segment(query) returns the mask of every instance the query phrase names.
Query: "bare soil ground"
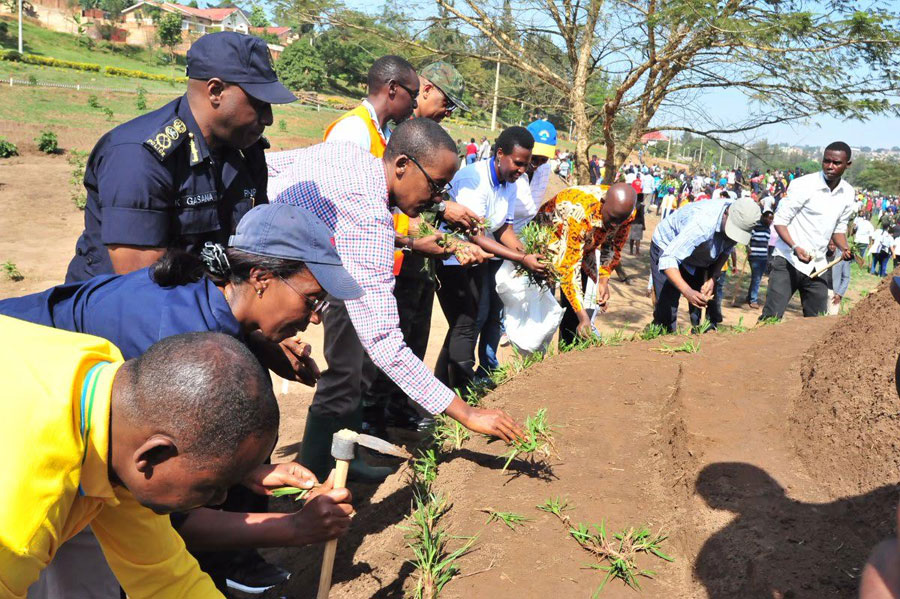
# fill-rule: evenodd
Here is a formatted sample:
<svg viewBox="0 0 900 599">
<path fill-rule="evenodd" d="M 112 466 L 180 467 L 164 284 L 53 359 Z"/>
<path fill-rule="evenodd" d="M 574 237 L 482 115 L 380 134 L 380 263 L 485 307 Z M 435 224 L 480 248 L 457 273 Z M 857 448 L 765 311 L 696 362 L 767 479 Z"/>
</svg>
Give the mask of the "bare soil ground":
<svg viewBox="0 0 900 599">
<path fill-rule="evenodd" d="M 501 473 L 503 447 L 476 437 L 443 461 L 435 488 L 454 503 L 446 521 L 453 535 L 479 535 L 475 550 L 461 560 L 462 574 L 444 589 L 444 597 L 590 597 L 603 575 L 583 567 L 593 560 L 566 533 L 560 522 L 533 507 L 556 494 L 570 498 L 572 522 L 605 523 L 613 530 L 646 524 L 671 534 L 664 548 L 677 559 L 672 565 L 652 557 L 639 563 L 658 572 L 656 579 L 643 581 L 646 597 L 849 597 L 854 593 L 861 564 L 874 541 L 890 534 L 897 489 L 897 413 L 893 374 L 898 323 L 890 295 L 882 288 L 843 318 L 796 319 L 737 335 L 704 334 L 699 354 L 667 356 L 651 350 L 673 339 L 637 342 L 564 355 L 530 369 L 487 398 L 520 419 L 544 406 L 557 430 L 559 454 L 542 477 L 516 463 L 508 473 Z M 70 167 L 63 156 L 42 156 L 27 148 L 23 157 L 0 161 L 0 262 L 14 261 L 26 280 L 12 283 L 0 271 L 0 298 L 38 291 L 60 282 L 84 220 L 69 198 Z M 358 511 L 351 534 L 340 543 L 334 597 L 398 597 L 412 588 L 415 576 L 401 528 L 412 498 L 403 471 L 376 489 L 357 487 Z M 607 328 L 636 330 L 649 320 L 649 301 L 643 294 L 647 268 L 645 256 L 624 258 L 625 271 L 641 277 L 630 286 L 613 281 L 613 309 L 600 324 Z M 282 461 L 296 457 L 312 390 L 292 383 L 282 402 L 282 444 L 273 458 Z M 321 550 L 313 548 L 271 551 L 271 558 L 290 567 L 296 575 L 276 596 L 310 597 L 315 587 Z M 515 532 L 487 520 L 481 508 L 519 512 L 531 520 Z M 427 361 L 431 364 L 447 326 L 436 309 Z M 727 305 L 726 324 L 751 324 L 757 313 Z M 632 596 L 632 591 L 611 583 L 602 596 Z M 313 326 L 306 337 L 320 350 L 322 329 Z M 275 509 L 291 509 L 290 502 L 274 502 Z"/>
</svg>

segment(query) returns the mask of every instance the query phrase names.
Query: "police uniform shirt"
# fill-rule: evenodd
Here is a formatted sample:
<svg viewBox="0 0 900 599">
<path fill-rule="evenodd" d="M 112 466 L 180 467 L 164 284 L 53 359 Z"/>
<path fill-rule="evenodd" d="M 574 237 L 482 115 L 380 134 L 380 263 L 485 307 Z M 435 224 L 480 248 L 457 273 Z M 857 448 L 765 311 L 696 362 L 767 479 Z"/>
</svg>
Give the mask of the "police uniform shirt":
<svg viewBox="0 0 900 599">
<path fill-rule="evenodd" d="M 0 301 L 0 314 L 59 329 L 88 334 L 106 339 L 116 345 L 126 360 L 138 357 L 159 340 L 174 335 L 191 332 L 218 332 L 242 339 L 240 326 L 222 292 L 207 278 L 183 285 L 162 287 L 152 279 L 149 267 L 124 275 L 101 275 L 87 281 L 63 284 L 35 294 Z"/>
<path fill-rule="evenodd" d="M 152 248 L 178 248 L 197 253 L 207 240 L 225 244 L 241 217 L 255 205 L 267 202 L 266 189 L 267 173 L 264 151 L 269 145 L 263 138 L 245 150 L 226 148 L 218 155 L 211 152 L 191 112 L 186 95 L 159 109 L 118 126 L 101 138 L 89 158 L 84 179 L 87 195 L 84 230 L 76 245 L 75 255 L 68 267 L 66 282 L 82 281 L 97 275 L 114 272 L 106 245 L 128 245 Z"/>
</svg>

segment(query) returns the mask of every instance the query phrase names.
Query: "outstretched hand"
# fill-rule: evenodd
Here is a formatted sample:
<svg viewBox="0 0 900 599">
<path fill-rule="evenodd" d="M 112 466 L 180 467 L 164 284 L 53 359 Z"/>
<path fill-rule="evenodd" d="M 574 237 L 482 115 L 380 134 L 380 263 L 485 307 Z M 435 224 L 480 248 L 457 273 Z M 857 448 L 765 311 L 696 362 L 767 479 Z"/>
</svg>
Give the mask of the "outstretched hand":
<svg viewBox="0 0 900 599">
<path fill-rule="evenodd" d="M 294 487 L 302 489 L 312 489 L 318 482 L 314 474 L 303 466 L 295 462 L 288 462 L 277 464 L 262 464 L 253 469 L 243 480 L 243 485 L 259 495 L 270 495 L 273 490 L 283 487 Z"/>
</svg>

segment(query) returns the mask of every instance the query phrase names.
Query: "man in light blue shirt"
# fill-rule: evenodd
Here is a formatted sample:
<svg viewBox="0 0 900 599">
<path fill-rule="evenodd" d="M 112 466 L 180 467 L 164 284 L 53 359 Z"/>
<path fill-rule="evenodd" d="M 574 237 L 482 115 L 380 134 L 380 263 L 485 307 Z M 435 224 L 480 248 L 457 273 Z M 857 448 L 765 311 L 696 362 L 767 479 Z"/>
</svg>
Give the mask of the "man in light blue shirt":
<svg viewBox="0 0 900 599">
<path fill-rule="evenodd" d="M 691 203 L 672 213 L 657 226 L 652 237 L 650 253 L 652 274 L 656 300 L 653 323 L 665 326 L 670 333 L 677 330 L 677 313 L 680 296 L 684 295 L 690 305 L 697 309 L 691 316 L 699 322 L 700 312 L 712 298 L 715 280 L 736 243 L 749 244 L 751 230 L 760 218 L 760 207 L 750 198 L 742 198 L 733 202 L 725 200 L 707 200 Z"/>
</svg>

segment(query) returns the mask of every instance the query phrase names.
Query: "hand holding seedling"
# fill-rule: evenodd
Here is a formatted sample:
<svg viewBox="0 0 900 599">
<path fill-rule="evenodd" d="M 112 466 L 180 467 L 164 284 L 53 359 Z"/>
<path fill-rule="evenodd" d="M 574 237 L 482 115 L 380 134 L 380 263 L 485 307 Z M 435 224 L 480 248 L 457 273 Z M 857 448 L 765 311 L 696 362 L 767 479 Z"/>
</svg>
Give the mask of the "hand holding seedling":
<svg viewBox="0 0 900 599">
<path fill-rule="evenodd" d="M 306 503 L 302 509 L 294 514 L 293 522 L 295 529 L 295 536 L 298 545 L 323 542 L 343 536 L 348 531 L 354 510 L 352 504 L 352 495 L 347 488 L 334 489 L 334 472 L 333 469 L 327 480 L 306 495 Z"/>
<path fill-rule="evenodd" d="M 452 248 L 446 246 L 441 243 L 443 240 L 443 234 L 438 233 L 435 233 L 414 239 L 411 242 L 410 249 L 416 252 L 427 256 L 439 258 L 444 258 L 448 256 L 453 252 Z"/>
<path fill-rule="evenodd" d="M 298 463 L 294 462 L 289 462 L 278 464 L 263 464 L 252 470 L 248 476 L 242 481 L 243 485 L 259 495 L 272 495 L 274 490 L 284 487 L 294 487 L 307 490 L 312 489 L 318 482 L 313 473 Z"/>
<path fill-rule="evenodd" d="M 540 254 L 526 254 L 522 260 L 521 265 L 528 270 L 540 276 L 546 276 L 548 269 L 548 265 L 544 256 Z"/>
<path fill-rule="evenodd" d="M 705 281 L 701 287 L 700 291 L 706 298 L 707 302 L 713 298 L 714 294 L 715 278 L 710 278 Z"/>
<path fill-rule="evenodd" d="M 511 442 L 518 438 L 523 438 L 524 434 L 521 428 L 511 417 L 501 410 L 477 408 L 469 405 L 460 398 L 456 396 L 445 411 L 447 415 L 456 420 L 471 431 L 499 438 L 504 441 Z"/>
<path fill-rule="evenodd" d="M 463 231 L 471 234 L 475 234 L 479 228 L 483 227 L 484 223 L 483 219 L 477 216 L 472 210 L 465 206 L 454 201 L 445 201 L 445 208 L 442 219 L 454 229 Z"/>
<path fill-rule="evenodd" d="M 480 264 L 493 257 L 494 255 L 485 251 L 478 246 L 467 241 L 460 240 L 455 242 L 452 249 L 458 260 L 461 266 L 466 266 L 476 264 Z"/>
</svg>

